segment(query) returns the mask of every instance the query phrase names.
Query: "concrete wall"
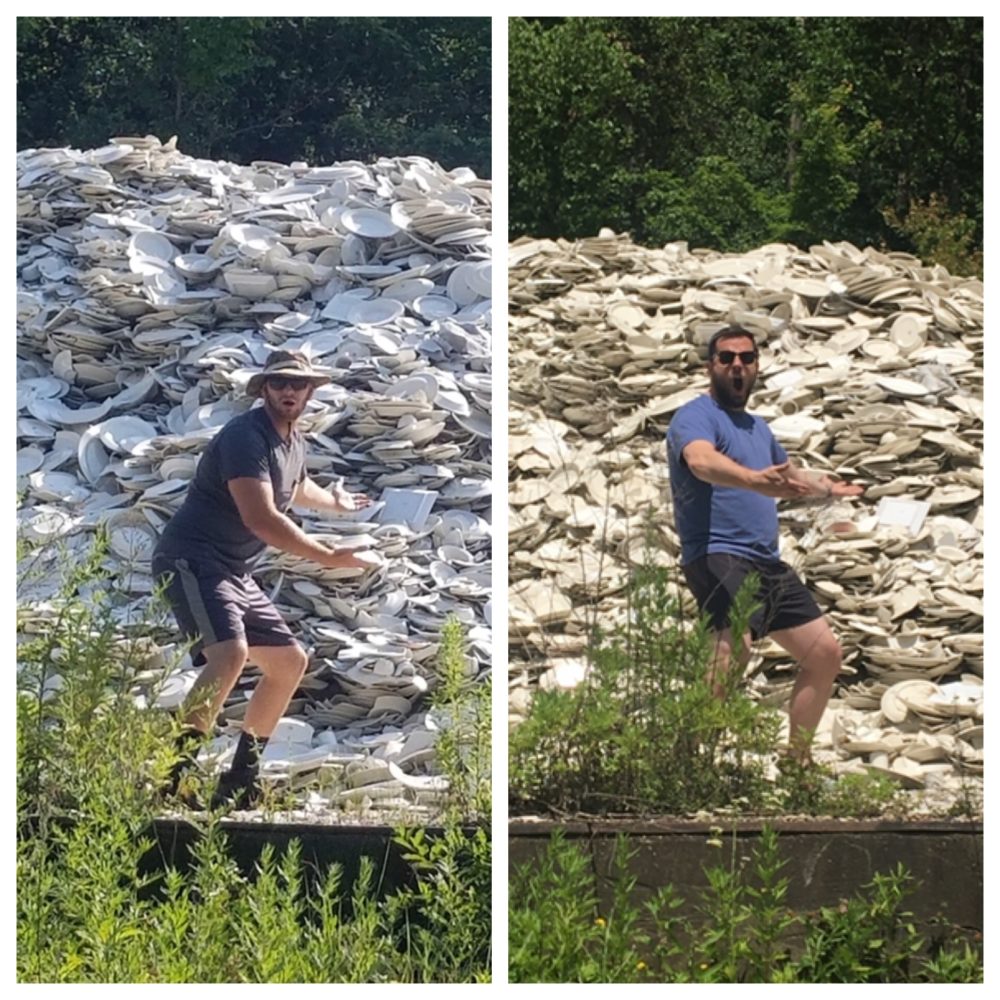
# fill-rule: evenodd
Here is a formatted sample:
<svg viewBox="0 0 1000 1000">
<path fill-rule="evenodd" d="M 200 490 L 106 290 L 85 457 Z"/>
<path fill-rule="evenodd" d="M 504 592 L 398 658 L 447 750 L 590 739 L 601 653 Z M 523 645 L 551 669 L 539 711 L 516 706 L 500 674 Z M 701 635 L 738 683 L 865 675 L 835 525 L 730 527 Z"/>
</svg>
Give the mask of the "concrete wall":
<svg viewBox="0 0 1000 1000">
<path fill-rule="evenodd" d="M 919 882 L 904 904 L 923 925 L 939 916 L 968 929 L 983 929 L 983 832 L 981 823 L 956 822 L 894 823 L 879 821 L 779 821 L 770 824 L 779 832 L 779 852 L 787 863 L 782 873 L 791 880 L 787 897 L 789 906 L 798 912 L 811 911 L 851 896 L 877 873 L 887 873 L 901 862 Z M 742 821 L 723 825 L 722 848 L 708 845 L 713 823 L 678 820 L 571 823 L 562 824 L 543 820 L 513 820 L 509 826 L 509 863 L 512 869 L 541 854 L 556 826 L 564 830 L 568 839 L 585 846 L 591 854 L 602 903 L 611 902 L 614 843 L 618 833 L 626 833 L 634 853 L 628 870 L 637 880 L 634 897 L 639 904 L 668 883 L 688 902 L 684 912 L 690 916 L 699 891 L 708 885 L 703 868 L 731 864 L 734 848 L 736 860 L 749 854 L 760 835 L 763 823 Z"/>
</svg>

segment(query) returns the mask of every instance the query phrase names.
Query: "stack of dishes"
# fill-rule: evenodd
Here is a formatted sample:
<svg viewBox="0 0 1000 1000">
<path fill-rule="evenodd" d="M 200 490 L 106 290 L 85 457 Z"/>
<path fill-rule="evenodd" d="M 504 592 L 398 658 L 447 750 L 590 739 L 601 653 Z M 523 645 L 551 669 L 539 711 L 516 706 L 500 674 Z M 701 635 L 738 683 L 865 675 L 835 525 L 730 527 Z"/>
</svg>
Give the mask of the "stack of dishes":
<svg viewBox="0 0 1000 1000">
<path fill-rule="evenodd" d="M 491 185 L 463 167 L 448 171 L 419 156 L 321 166 L 213 163 L 192 158 L 150 136 L 116 138 L 100 150 L 27 150 L 18 154 L 17 294 L 19 524 L 27 539 L 59 543 L 71 559 L 89 548 L 95 528 L 107 527 L 121 641 L 149 632 L 165 649 L 175 629 L 153 602 L 149 559 L 157 534 L 182 501 L 202 449 L 225 422 L 251 405 L 245 384 L 275 348 L 299 350 L 336 373 L 332 384 L 317 391 L 303 418 L 311 477 L 324 486 L 340 480 L 380 501 L 358 516 L 322 519 L 300 511 L 306 530 L 377 553 L 370 570 L 335 573 L 274 551 L 265 554 L 258 575 L 311 652 L 310 669 L 284 723 L 290 747 L 268 759 L 268 775 L 303 783 L 302 802 L 315 812 L 333 808 L 349 790 L 352 808 L 433 810 L 444 793 L 432 750 L 437 731 L 427 709 L 441 624 L 452 614 L 465 626 L 470 676 L 485 680 L 490 670 Z M 43 546 L 19 589 L 26 622 L 41 621 L 58 587 L 58 549 Z M 162 657 L 146 674 L 137 698 L 169 708 L 179 704 L 197 674 L 188 661 Z M 224 764 L 255 679 L 247 675 L 222 711 L 228 726 L 209 758 Z M 370 757 L 379 761 L 379 786 L 346 779 L 344 768 L 366 766 Z M 334 769 L 338 781 L 305 781 Z"/>
<path fill-rule="evenodd" d="M 635 565 L 648 557 L 677 570 L 672 590 L 687 614 L 695 610 L 680 575 L 664 440 L 673 412 L 708 388 L 703 349 L 714 332 L 732 323 L 752 331 L 761 352 L 760 375 L 749 409 L 765 418 L 797 464 L 864 485 L 863 498 L 826 507 L 780 503 L 782 556 L 799 570 L 816 594 L 845 650 L 845 673 L 830 715 L 864 714 L 860 727 L 895 732 L 901 741 L 888 759 L 904 758 L 902 784 L 952 788 L 981 767 L 979 718 L 941 709 L 930 695 L 901 714 L 882 707 L 882 694 L 900 682 L 947 687 L 982 675 L 983 513 L 983 287 L 979 279 L 958 277 L 906 255 L 829 242 L 807 249 L 774 243 L 740 255 L 690 249 L 681 242 L 650 250 L 606 230 L 586 241 L 521 239 L 510 246 L 510 345 L 509 510 L 511 725 L 522 719 L 537 687 L 573 687 L 586 677 L 587 638 L 594 622 L 607 631 L 627 620 L 626 586 Z M 786 701 L 791 663 L 777 644 L 762 642 L 750 666 L 758 696 L 780 706 Z M 872 763 L 849 739 L 834 739 L 829 719 L 819 734 L 820 752 L 845 769 Z M 914 739 L 949 742 L 947 751 L 906 750 Z"/>
</svg>

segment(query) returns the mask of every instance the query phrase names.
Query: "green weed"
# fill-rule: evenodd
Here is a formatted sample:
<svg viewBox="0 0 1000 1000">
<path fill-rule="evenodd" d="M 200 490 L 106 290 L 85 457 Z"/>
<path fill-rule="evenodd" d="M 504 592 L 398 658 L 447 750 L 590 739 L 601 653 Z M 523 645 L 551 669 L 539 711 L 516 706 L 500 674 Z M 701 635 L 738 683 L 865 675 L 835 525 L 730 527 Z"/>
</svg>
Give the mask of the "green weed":
<svg viewBox="0 0 1000 1000">
<path fill-rule="evenodd" d="M 622 836 L 616 842 L 610 875 L 614 898 L 602 906 L 589 852 L 557 831 L 537 861 L 517 867 L 512 874 L 509 903 L 510 982 L 812 983 L 833 982 L 982 982 L 982 952 L 977 941 L 951 940 L 927 943 L 902 905 L 913 880 L 901 867 L 888 875 L 878 874 L 854 898 L 803 917 L 787 906 L 788 878 L 783 874 L 776 833 L 766 829 L 747 859 L 738 857 L 735 836 L 729 863 L 706 868 L 707 885 L 695 904 L 679 912 L 686 902 L 668 884 L 641 908 L 631 900 L 635 880 L 627 868 L 633 853 Z"/>
<path fill-rule="evenodd" d="M 152 823 L 163 807 L 158 790 L 175 759 L 171 737 L 175 726 L 166 714 L 145 709 L 133 695 L 145 657 L 143 637 L 137 630 L 125 637 L 100 569 L 105 554 L 100 544 L 77 564 L 70 563 L 57 596 L 47 607 L 19 603 L 18 696 L 17 976 L 22 982 L 469 982 L 489 979 L 490 843 L 483 829 L 464 830 L 454 817 L 469 804 L 489 814 L 488 775 L 483 768 L 482 701 L 473 713 L 463 711 L 471 692 L 445 679 L 439 696 L 458 720 L 449 765 L 458 800 L 439 837 L 414 829 L 398 833 L 413 874 L 405 888 L 386 892 L 371 858 L 363 858 L 357 878 L 348 886 L 338 865 L 308 874 L 297 842 L 280 852 L 266 847 L 252 872 L 241 872 L 232 858 L 222 817 L 211 812 L 190 817 L 198 829 L 189 869 L 149 872 Z M 445 648 L 462 647 L 461 630 L 451 629 Z M 478 749 L 470 755 L 464 748 L 470 739 Z"/>
<path fill-rule="evenodd" d="M 510 782 L 513 808 L 543 808 L 558 812 L 667 812 L 676 814 L 728 806 L 739 799 L 760 806 L 767 790 L 762 759 L 776 744 L 779 725 L 776 714 L 755 704 L 742 690 L 741 669 L 736 663 L 724 675 L 725 697 L 715 697 L 708 675 L 712 639 L 704 621 L 686 621 L 672 590 L 669 571 L 649 563 L 637 569 L 630 591 L 629 622 L 606 636 L 596 632 L 590 651 L 591 668 L 587 680 L 573 691 L 537 691 L 526 719 L 510 736 Z M 738 596 L 732 614 L 734 634 L 741 634 L 753 609 L 754 580 L 750 578 Z"/>
</svg>

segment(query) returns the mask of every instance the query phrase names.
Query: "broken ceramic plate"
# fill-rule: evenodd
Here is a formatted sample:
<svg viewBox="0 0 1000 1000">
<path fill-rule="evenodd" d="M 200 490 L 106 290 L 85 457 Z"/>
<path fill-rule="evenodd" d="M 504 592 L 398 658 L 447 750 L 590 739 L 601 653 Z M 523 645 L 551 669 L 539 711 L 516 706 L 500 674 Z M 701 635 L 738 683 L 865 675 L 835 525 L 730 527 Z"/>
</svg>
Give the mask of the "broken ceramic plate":
<svg viewBox="0 0 1000 1000">
<path fill-rule="evenodd" d="M 930 504 L 924 501 L 917 501 L 900 497 L 883 497 L 879 502 L 877 513 L 878 523 L 882 525 L 894 525 L 905 527 L 912 537 L 919 533 L 930 508 Z"/>
<path fill-rule="evenodd" d="M 404 305 L 394 299 L 379 298 L 377 299 L 357 300 L 348 306 L 345 314 L 349 323 L 360 325 L 382 325 L 392 323 L 404 314 Z"/>
<path fill-rule="evenodd" d="M 384 505 L 377 518 L 381 524 L 405 523 L 412 531 L 418 531 L 423 527 L 438 496 L 438 492 L 430 490 L 416 490 L 393 488 L 385 488 L 380 498 Z"/>
</svg>

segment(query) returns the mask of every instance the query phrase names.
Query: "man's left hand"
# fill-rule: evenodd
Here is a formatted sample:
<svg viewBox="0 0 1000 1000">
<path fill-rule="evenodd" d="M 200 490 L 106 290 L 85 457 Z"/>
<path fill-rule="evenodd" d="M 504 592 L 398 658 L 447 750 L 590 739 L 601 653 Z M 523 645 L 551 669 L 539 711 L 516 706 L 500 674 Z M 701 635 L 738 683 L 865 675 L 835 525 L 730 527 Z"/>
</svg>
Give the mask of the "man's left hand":
<svg viewBox="0 0 1000 1000">
<path fill-rule="evenodd" d="M 855 497 L 860 495 L 865 491 L 861 485 L 829 480 L 829 495 L 835 497 Z"/>
<path fill-rule="evenodd" d="M 351 493 L 339 484 L 332 487 L 330 491 L 333 497 L 341 509 L 346 512 L 355 512 L 371 505 L 372 499 L 363 493 Z"/>
<path fill-rule="evenodd" d="M 805 485 L 808 491 L 806 495 L 821 498 L 847 498 L 859 496 L 863 493 L 863 486 L 852 484 L 832 479 L 828 475 L 809 471 L 789 464 L 785 472 L 785 476 L 789 481 Z"/>
</svg>

